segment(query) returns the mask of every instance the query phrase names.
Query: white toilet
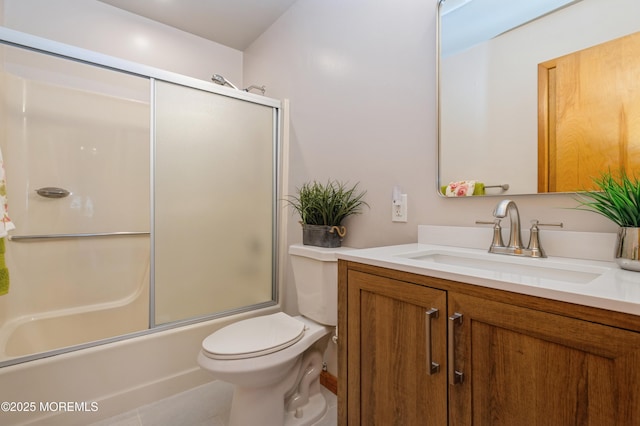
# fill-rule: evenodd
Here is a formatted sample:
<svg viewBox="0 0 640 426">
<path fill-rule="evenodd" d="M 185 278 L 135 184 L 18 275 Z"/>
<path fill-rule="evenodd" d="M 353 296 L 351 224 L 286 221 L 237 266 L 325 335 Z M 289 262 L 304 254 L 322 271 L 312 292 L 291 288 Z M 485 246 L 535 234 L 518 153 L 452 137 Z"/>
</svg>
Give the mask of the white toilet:
<svg viewBox="0 0 640 426">
<path fill-rule="evenodd" d="M 322 357 L 331 333 L 337 324 L 337 252 L 350 249 L 344 247 L 331 249 L 293 244 L 289 249 L 301 316 L 292 317 L 282 312 L 236 322 L 213 333 L 204 340 L 198 358 L 199 365 L 213 374 L 215 378 L 233 384 L 234 389 L 229 426 L 310 426 L 326 413 L 326 402 L 320 391 L 319 376 L 322 369 Z"/>
</svg>

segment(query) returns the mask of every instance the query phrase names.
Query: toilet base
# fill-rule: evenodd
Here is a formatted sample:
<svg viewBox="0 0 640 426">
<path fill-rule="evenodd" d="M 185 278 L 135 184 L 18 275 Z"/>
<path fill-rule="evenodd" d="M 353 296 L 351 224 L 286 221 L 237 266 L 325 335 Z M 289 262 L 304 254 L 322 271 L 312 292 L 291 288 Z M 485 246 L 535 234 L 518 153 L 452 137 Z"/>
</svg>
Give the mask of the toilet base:
<svg viewBox="0 0 640 426">
<path fill-rule="evenodd" d="M 271 386 L 256 388 L 235 385 L 230 416 L 229 426 L 244 426 L 251 425 L 272 426 L 310 426 L 322 417 L 327 412 L 327 405 L 326 400 L 322 394 L 319 376 L 322 369 L 322 355 L 319 349 L 311 349 L 297 359 L 293 367 L 282 381 Z"/>
<path fill-rule="evenodd" d="M 321 419 L 327 411 L 327 403 L 325 397 L 320 393 L 309 396 L 309 401 L 305 406 L 301 407 L 294 412 L 286 412 L 285 415 L 284 426 L 309 426 Z M 296 417 L 297 415 L 301 417 Z"/>
<path fill-rule="evenodd" d="M 229 422 L 229 426 L 243 425 L 282 426 L 310 426 L 322 418 L 327 411 L 327 403 L 325 397 L 320 393 L 309 396 L 309 401 L 303 406 L 294 411 L 284 411 L 281 407 L 282 401 L 261 395 L 259 400 L 253 397 L 257 396 L 239 389 L 234 392 L 234 401 L 237 405 L 234 407 L 232 402 L 232 410 Z M 256 415 L 258 411 L 260 414 Z"/>
</svg>

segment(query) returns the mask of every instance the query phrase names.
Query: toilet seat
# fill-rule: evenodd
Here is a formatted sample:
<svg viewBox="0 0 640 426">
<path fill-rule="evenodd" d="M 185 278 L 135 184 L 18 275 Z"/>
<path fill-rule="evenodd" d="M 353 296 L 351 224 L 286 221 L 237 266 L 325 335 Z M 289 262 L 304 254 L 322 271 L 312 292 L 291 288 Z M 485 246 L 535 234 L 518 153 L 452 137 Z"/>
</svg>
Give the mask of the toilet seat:
<svg viewBox="0 0 640 426">
<path fill-rule="evenodd" d="M 229 325 L 215 332 L 206 338 L 202 344 L 203 350 L 207 357 L 215 359 L 228 360 L 252 358 L 279 351 L 299 341 L 305 335 L 305 324 L 298 320 L 284 313 L 279 313 L 243 320 Z"/>
</svg>

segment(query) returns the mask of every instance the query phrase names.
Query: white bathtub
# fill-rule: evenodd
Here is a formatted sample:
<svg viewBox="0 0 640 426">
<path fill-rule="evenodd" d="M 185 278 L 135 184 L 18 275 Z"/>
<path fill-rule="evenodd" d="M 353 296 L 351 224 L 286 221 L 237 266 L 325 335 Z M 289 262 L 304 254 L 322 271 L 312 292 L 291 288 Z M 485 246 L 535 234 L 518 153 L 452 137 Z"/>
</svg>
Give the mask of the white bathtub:
<svg viewBox="0 0 640 426">
<path fill-rule="evenodd" d="M 46 358 L 6 367 L 0 369 L 0 401 L 34 402 L 37 410 L 28 412 L 0 412 L 0 424 L 7 426 L 24 424 L 54 426 L 86 425 L 125 412 L 143 405 L 192 388 L 213 380 L 210 374 L 199 368 L 196 360 L 203 338 L 226 324 L 245 318 L 272 313 L 281 309 L 277 306 L 154 333 Z M 38 410 L 49 402 L 62 402 L 81 403 L 90 408 L 97 407 L 96 411 L 59 412 Z"/>
<path fill-rule="evenodd" d="M 14 358 L 20 357 L 86 343 L 147 329 L 149 321 L 148 310 L 149 301 L 148 292 L 148 276 L 143 280 L 147 285 L 141 285 L 135 293 L 119 301 L 71 308 L 29 315 L 25 315 L 15 318 L 3 325 L 0 329 L 0 362 Z"/>
<path fill-rule="evenodd" d="M 67 240 L 39 242 L 9 242 L 6 262 L 11 274 L 11 285 L 9 294 L 0 297 L 0 362 L 117 336 L 149 329 L 149 236 L 144 236 L 90 240 Z"/>
</svg>

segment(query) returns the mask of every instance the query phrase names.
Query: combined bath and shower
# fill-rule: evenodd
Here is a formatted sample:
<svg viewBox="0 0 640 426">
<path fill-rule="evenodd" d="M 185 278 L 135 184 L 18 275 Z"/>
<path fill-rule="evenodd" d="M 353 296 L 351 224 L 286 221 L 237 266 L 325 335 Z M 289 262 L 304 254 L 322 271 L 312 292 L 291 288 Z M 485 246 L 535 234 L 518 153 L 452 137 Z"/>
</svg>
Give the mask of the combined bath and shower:
<svg viewBox="0 0 640 426">
<path fill-rule="evenodd" d="M 219 74 L 214 74 L 210 79 L 215 83 L 223 86 L 226 85 L 236 90 L 241 90 L 236 86 L 226 79 L 226 78 Z M 242 90 L 248 92 L 253 89 L 260 90 L 264 96 L 265 90 L 265 85 L 261 86 L 252 85 Z"/>
</svg>

